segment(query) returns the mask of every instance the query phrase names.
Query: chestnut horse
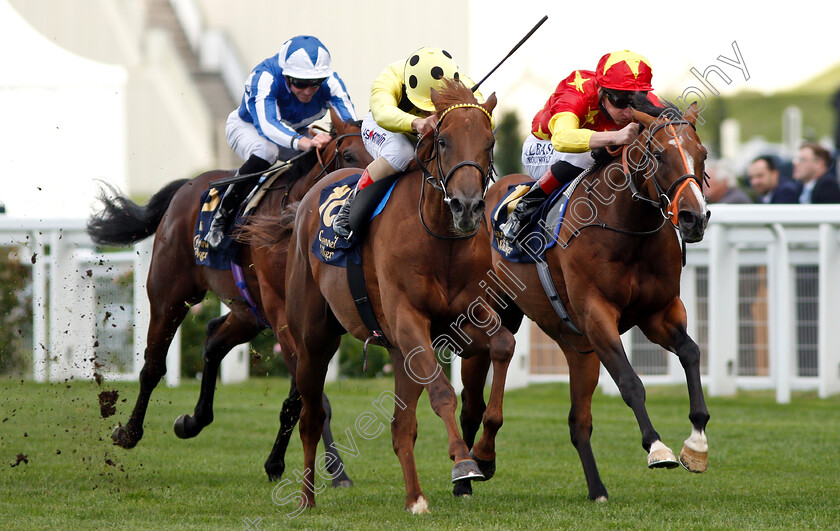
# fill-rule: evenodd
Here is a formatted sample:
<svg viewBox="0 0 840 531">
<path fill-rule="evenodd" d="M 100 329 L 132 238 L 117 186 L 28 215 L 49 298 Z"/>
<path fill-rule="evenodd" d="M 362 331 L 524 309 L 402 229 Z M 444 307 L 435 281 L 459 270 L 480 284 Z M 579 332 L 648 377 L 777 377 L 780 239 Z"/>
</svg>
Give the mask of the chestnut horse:
<svg viewBox="0 0 840 531">
<path fill-rule="evenodd" d="M 647 105 L 644 110 L 658 117 L 633 110 L 634 118 L 645 127 L 639 137 L 624 150 L 623 163 L 612 163 L 584 177 L 571 196 L 555 246 L 546 251 L 545 259 L 557 290 L 572 320 L 582 334 L 575 333 L 555 312 L 541 284 L 535 263 L 504 263 L 528 288 L 516 298 L 516 304 L 561 346 L 568 362 L 572 405 L 568 419 L 572 442 L 581 458 L 591 500 L 605 501 L 608 495 L 598 473 L 590 442 L 592 429 L 591 398 L 598 382 L 600 362 L 604 365 L 637 418 L 650 468 L 679 466 L 671 450 L 663 444 L 645 409 L 645 388 L 628 360 L 619 335 L 637 325 L 650 340 L 677 355 L 685 371 L 690 402 L 691 435 L 685 442 L 679 462 L 692 472 L 706 471 L 708 449 L 705 430 L 709 417 L 700 380 L 700 349 L 686 332 L 686 310 L 679 296 L 682 254 L 677 232 L 685 243 L 702 240 L 709 213 L 701 190 L 706 152 L 694 129 L 698 109 L 693 105 L 682 118 L 673 106 L 664 109 Z M 480 406 L 466 407 L 481 398 L 481 380 L 486 372 L 474 359 L 463 361 L 465 410 L 480 415 Z M 528 176 L 510 175 L 497 182 L 488 193 L 488 204 L 496 205 L 512 183 L 520 183 Z M 494 250 L 494 266 L 499 267 L 504 259 Z M 524 238 L 540 236 L 532 233 Z"/>
<path fill-rule="evenodd" d="M 440 119 L 432 139 L 424 135 L 417 147 L 417 160 L 397 182 L 383 211 L 371 221 L 361 248 L 369 300 L 388 343 L 395 374 L 394 416 L 390 419 L 393 448 L 401 464 L 406 488 L 405 508 L 414 513 L 428 512 L 428 502 L 420 487 L 414 456 L 414 445 L 417 433 L 416 404 L 425 387 L 433 410 L 443 420 L 449 440 L 448 455 L 453 460 L 452 481 L 489 478 L 495 465 L 494 437 L 502 422 L 502 398 L 506 370 L 513 353 L 514 336 L 503 326 L 481 287 L 480 277 L 491 272 L 490 252 L 483 235 L 484 196 L 492 165 L 493 135 L 490 115 L 497 101 L 494 94 L 480 105 L 472 92 L 459 81 L 447 80 L 440 92 L 432 91 L 432 99 Z M 289 305 L 297 309 L 288 315 L 288 326 L 299 349 L 297 383 L 303 403 L 299 432 L 304 446 L 303 504 L 315 506 L 314 489 L 317 444 L 325 414 L 320 398 L 329 361 L 345 331 L 362 340 L 369 337 L 350 292 L 345 270 L 319 261 L 310 248 L 322 222 L 318 201 L 322 188 L 351 174 L 341 169 L 315 185 L 299 204 L 289 255 L 286 287 Z M 464 356 L 491 358 L 495 372 L 481 440 L 471 450 L 460 435 L 455 418 L 457 396 L 436 360 L 434 350 L 446 347 Z M 335 211 L 325 211 L 323 222 L 329 222 Z M 488 316 L 496 316 L 493 326 Z"/>
<path fill-rule="evenodd" d="M 88 233 L 96 243 L 106 245 L 127 245 L 156 234 L 147 284 L 151 312 L 143 367 L 140 373 L 140 392 L 129 421 L 115 429 L 112 435 L 114 443 L 127 449 L 135 446 L 143 436 L 143 423 L 150 395 L 166 371 L 165 358 L 174 335 L 190 306 L 202 301 L 208 289 L 214 292 L 231 308 L 230 313 L 212 320 L 209 324 L 203 355 L 204 367 L 200 395 L 193 415 L 183 415 L 176 420 L 174 430 L 179 438 L 194 437 L 213 420 L 213 401 L 219 366 L 223 358 L 234 346 L 250 341 L 264 328 L 257 320 L 236 286 L 231 272 L 196 265 L 193 240 L 201 195 L 210 182 L 234 175 L 234 170 L 205 172 L 194 179 L 172 182 L 154 195 L 147 206 L 141 207 L 124 197 L 102 195 L 104 209 L 89 219 Z M 243 244 L 240 257 L 248 288 L 261 314 L 274 316 L 272 330 L 281 347 L 284 360 L 292 375 L 292 387 L 281 414 L 281 426 L 272 452 L 265 464 L 265 469 L 271 480 L 282 477 L 286 446 L 299 416 L 300 402 L 294 380 L 296 369 L 295 346 L 285 326 L 285 279 L 286 253 Z M 331 110 L 334 137 L 324 149 L 310 151 L 295 162 L 265 194 L 252 216 L 279 217 L 289 202 L 299 200 L 312 185 L 329 171 L 344 167 L 363 167 L 372 161 L 361 140 L 359 123 L 345 123 Z M 343 472 L 334 481 L 335 486 L 352 484 Z M 332 443 L 328 424 L 324 431 L 325 441 Z M 289 234 L 279 235 L 288 242 Z"/>
</svg>

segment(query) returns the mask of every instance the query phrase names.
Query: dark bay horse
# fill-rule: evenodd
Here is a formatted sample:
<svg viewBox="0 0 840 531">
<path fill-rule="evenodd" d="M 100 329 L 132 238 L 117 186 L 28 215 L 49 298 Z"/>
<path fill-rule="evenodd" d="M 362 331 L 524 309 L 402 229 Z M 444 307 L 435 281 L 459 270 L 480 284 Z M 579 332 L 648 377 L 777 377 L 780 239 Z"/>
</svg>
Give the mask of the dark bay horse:
<svg viewBox="0 0 840 531">
<path fill-rule="evenodd" d="M 592 428 L 591 399 L 599 377 L 599 364 L 603 364 L 619 388 L 622 397 L 636 415 L 650 468 L 679 466 L 673 452 L 663 444 L 645 409 L 645 388 L 628 360 L 619 335 L 637 325 L 651 341 L 676 354 L 685 371 L 690 402 L 689 418 L 693 429 L 680 454 L 680 461 L 689 471 L 705 472 L 708 452 L 705 430 L 709 415 L 705 404 L 700 377 L 700 349 L 686 332 L 686 311 L 679 295 L 682 254 L 677 232 L 685 243 L 702 240 L 709 213 L 701 191 L 706 151 L 693 128 L 698 109 L 693 105 L 682 118 L 673 106 L 665 109 L 650 106 L 644 110 L 657 116 L 634 111 L 634 117 L 645 128 L 635 142 L 624 150 L 623 162 L 607 165 L 583 178 L 570 199 L 556 245 L 548 250 L 545 258 L 555 286 L 572 320 L 583 335 L 576 334 L 557 316 L 541 284 L 535 264 L 504 262 L 499 252 L 493 251 L 494 267 L 506 266 L 528 287 L 516 299 L 516 304 L 560 345 L 568 361 L 571 392 L 571 408 L 568 419 L 572 441 L 581 459 L 591 500 L 605 501 L 608 495 L 598 473 L 590 442 Z M 463 361 L 465 409 L 481 395 L 482 369 L 474 359 Z M 523 175 L 510 175 L 497 182 L 488 193 L 488 204 L 496 205 L 512 183 L 523 183 Z M 524 238 L 540 236 L 534 232 Z"/>
<path fill-rule="evenodd" d="M 147 284 L 151 313 L 143 367 L 140 373 L 140 392 L 129 421 L 115 429 L 112 435 L 114 443 L 125 448 L 133 448 L 143 436 L 143 423 L 150 395 L 166 371 L 165 359 L 170 342 L 191 305 L 201 302 L 208 290 L 215 292 L 231 310 L 227 315 L 216 318 L 209 323 L 203 355 L 204 367 L 200 395 L 193 415 L 183 415 L 176 420 L 174 430 L 179 438 L 194 437 L 213 420 L 213 401 L 219 366 L 223 358 L 234 346 L 250 341 L 264 328 L 256 319 L 234 282 L 231 272 L 196 265 L 193 238 L 201 195 L 210 182 L 234 175 L 234 171 L 209 171 L 193 179 L 172 182 L 154 195 L 146 206 L 139 206 L 124 197 L 102 194 L 104 209 L 89 220 L 87 231 L 96 243 L 107 245 L 127 245 L 156 234 Z M 244 243 L 240 257 L 248 288 L 262 315 L 273 315 L 272 330 L 281 347 L 284 360 L 292 375 L 292 387 L 280 415 L 281 425 L 274 447 L 264 466 L 270 479 L 279 479 L 283 472 L 286 446 L 299 416 L 300 402 L 294 379 L 296 368 L 296 349 L 285 325 L 285 285 L 286 253 Z M 344 167 L 363 167 L 372 161 L 361 140 L 359 123 L 345 123 L 331 110 L 334 138 L 321 150 L 313 150 L 294 162 L 291 168 L 270 187 L 252 216 L 274 219 L 280 217 L 290 202 L 298 201 L 315 182 L 329 171 Z M 342 468 L 333 485 L 351 484 Z M 333 441 L 327 424 L 323 433 L 328 444 Z M 287 242 L 290 232 L 277 236 Z"/>
<path fill-rule="evenodd" d="M 414 456 L 414 445 L 417 434 L 416 404 L 425 387 L 433 410 L 443 420 L 449 440 L 448 455 L 453 460 L 452 481 L 489 478 L 495 464 L 495 435 L 502 423 L 502 398 L 506 370 L 513 353 L 514 341 L 482 287 L 481 278 L 491 272 L 490 252 L 483 235 L 484 195 L 491 168 L 494 142 L 490 115 L 497 101 L 494 94 L 482 105 L 462 83 L 448 80 L 441 92 L 431 91 L 439 121 L 435 134 L 425 136 L 418 147 L 418 159 L 397 182 L 384 211 L 373 219 L 361 247 L 367 288 L 373 310 L 388 342 L 395 373 L 395 394 L 386 397 L 395 403 L 391 426 L 393 448 L 401 464 L 406 488 L 406 509 L 414 513 L 428 512 L 428 502 L 420 487 Z M 314 506 L 316 448 L 325 414 L 320 398 L 329 361 L 345 331 L 364 341 L 369 336 L 351 296 L 345 270 L 321 262 L 309 249 L 322 223 L 318 200 L 322 188 L 351 174 L 342 169 L 315 185 L 298 206 L 287 269 L 287 303 L 297 309 L 288 315 L 289 328 L 299 349 L 297 380 L 303 403 L 300 422 L 306 469 L 302 490 L 305 506 Z M 492 360 L 495 372 L 488 406 L 483 416 L 484 428 L 482 438 L 471 450 L 461 436 L 455 419 L 457 396 L 436 360 L 434 350 L 446 347 L 462 355 Z"/>
</svg>

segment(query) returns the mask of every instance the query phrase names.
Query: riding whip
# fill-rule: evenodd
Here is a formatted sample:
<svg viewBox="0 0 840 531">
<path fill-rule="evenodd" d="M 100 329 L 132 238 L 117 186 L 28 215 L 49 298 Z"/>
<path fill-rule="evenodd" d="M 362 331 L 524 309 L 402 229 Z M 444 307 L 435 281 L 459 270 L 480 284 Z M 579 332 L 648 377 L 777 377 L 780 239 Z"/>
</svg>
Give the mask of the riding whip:
<svg viewBox="0 0 840 531">
<path fill-rule="evenodd" d="M 515 52 L 547 19 L 548 15 L 545 15 L 510 51 L 489 73 L 471 88 L 474 93 L 478 88 L 494 71 Z"/>
</svg>

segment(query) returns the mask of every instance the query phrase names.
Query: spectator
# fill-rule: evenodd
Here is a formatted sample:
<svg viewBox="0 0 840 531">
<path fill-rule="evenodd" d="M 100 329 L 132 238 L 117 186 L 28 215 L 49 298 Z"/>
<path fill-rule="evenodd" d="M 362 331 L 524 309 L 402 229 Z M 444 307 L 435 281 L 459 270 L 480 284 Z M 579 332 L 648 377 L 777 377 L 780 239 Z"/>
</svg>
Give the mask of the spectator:
<svg viewBox="0 0 840 531">
<path fill-rule="evenodd" d="M 750 185 L 758 195 L 757 203 L 790 204 L 795 204 L 799 202 L 800 191 L 794 182 L 786 181 L 780 182 L 779 171 L 776 161 L 772 156 L 764 155 L 753 160 L 747 171 Z"/>
<path fill-rule="evenodd" d="M 711 161 L 706 163 L 706 172 L 709 178 L 705 193 L 707 199 L 713 203 L 749 204 L 753 202 L 748 195 L 737 186 L 737 180 L 734 172 L 730 166 L 725 161 Z"/>
<path fill-rule="evenodd" d="M 831 165 L 831 157 L 828 151 L 817 143 L 806 142 L 802 144 L 797 156 L 794 160 L 794 179 L 801 183 L 802 187 L 798 203 L 805 204 L 832 203 L 840 203 L 840 185 L 834 175 L 828 172 Z"/>
</svg>

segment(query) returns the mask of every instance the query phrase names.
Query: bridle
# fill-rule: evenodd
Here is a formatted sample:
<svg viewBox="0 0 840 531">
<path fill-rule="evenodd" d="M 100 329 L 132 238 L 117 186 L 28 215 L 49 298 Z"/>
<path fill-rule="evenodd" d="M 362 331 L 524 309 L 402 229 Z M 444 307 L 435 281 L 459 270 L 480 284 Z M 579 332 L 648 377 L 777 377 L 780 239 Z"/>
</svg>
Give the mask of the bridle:
<svg viewBox="0 0 840 531">
<path fill-rule="evenodd" d="M 451 201 L 446 186 L 456 171 L 464 167 L 473 167 L 477 169 L 482 177 L 482 200 L 485 196 L 490 184 L 493 180 L 494 170 L 493 159 L 491 150 L 489 167 L 485 170 L 480 164 L 472 160 L 461 161 L 453 166 L 448 172 L 444 172 L 439 151 L 439 133 L 441 125 L 449 111 L 460 108 L 474 108 L 483 112 L 492 124 L 492 115 L 483 107 L 477 104 L 469 103 L 459 103 L 449 107 L 441 113 L 435 128 L 433 138 L 433 149 L 431 157 L 423 162 L 419 156 L 419 148 L 427 135 L 421 137 L 415 147 L 415 158 L 426 182 L 444 195 L 444 202 L 448 205 Z M 436 234 L 428 228 L 422 214 L 422 207 L 425 185 L 421 189 L 418 210 L 422 225 L 427 232 L 438 239 L 454 240 L 471 238 L 478 232 L 479 228 L 468 234 L 456 236 L 447 236 Z M 429 162 L 436 159 L 437 175 L 432 174 L 425 165 Z"/>
<path fill-rule="evenodd" d="M 656 193 L 656 199 L 651 198 L 639 192 L 632 175 L 627 158 L 629 149 L 622 149 L 622 170 L 629 184 L 633 199 L 641 201 L 660 210 L 665 220 L 669 220 L 674 226 L 678 226 L 679 201 L 692 179 L 702 192 L 702 182 L 690 169 L 686 155 L 680 142 L 675 140 L 676 145 L 679 151 L 685 173 L 671 183 L 667 190 L 663 189 L 655 177 L 655 172 L 651 177 Z M 673 125 L 691 125 L 694 129 L 694 124 L 686 120 L 679 119 L 666 121 L 655 126 L 646 132 L 645 155 L 652 155 L 654 160 L 659 160 L 651 148 L 651 143 L 655 134 L 660 130 L 667 127 L 672 138 L 676 139 L 678 135 Z M 672 200 L 671 194 L 675 192 Z"/>
<path fill-rule="evenodd" d="M 342 140 L 348 137 L 355 136 L 361 137 L 361 132 L 355 132 L 353 133 L 345 133 L 335 138 L 335 147 L 332 156 L 328 162 L 324 163 L 320 151 L 316 149 L 316 154 L 318 162 L 322 168 L 318 175 L 313 179 L 313 183 L 316 182 L 324 176 L 328 172 L 328 168 L 337 160 L 338 160 L 337 164 L 333 171 L 344 168 L 343 161 L 339 156 L 340 145 Z"/>
</svg>

